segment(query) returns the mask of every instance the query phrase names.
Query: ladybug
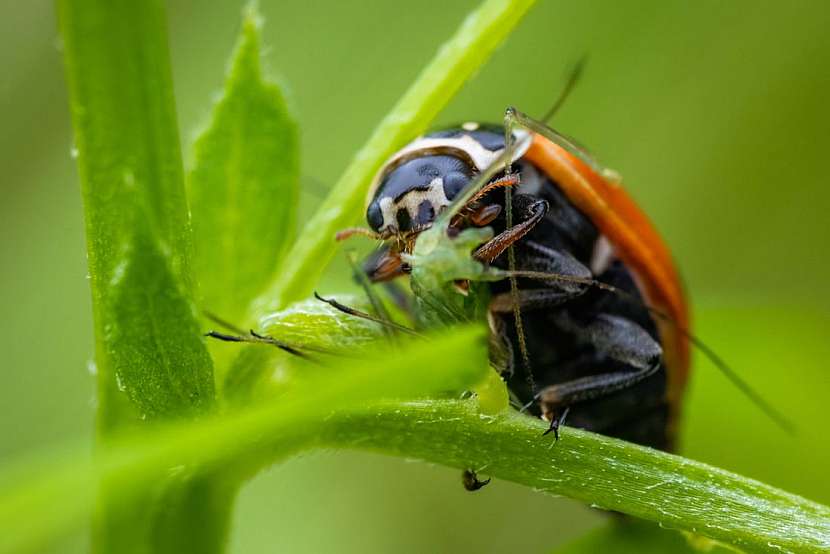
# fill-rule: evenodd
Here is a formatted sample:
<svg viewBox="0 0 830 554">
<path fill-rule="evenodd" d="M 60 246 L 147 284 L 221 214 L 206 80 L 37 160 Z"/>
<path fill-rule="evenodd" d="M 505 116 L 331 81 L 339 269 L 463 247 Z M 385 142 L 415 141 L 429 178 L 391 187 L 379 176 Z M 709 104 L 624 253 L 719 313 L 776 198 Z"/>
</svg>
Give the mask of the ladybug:
<svg viewBox="0 0 830 554">
<path fill-rule="evenodd" d="M 405 259 L 417 239 L 474 179 L 510 149 L 510 167 L 484 184 L 453 220 L 452 228 L 491 227 L 495 236 L 474 252 L 475 259 L 495 267 L 515 270 L 513 284 L 503 281 L 488 283 L 492 294 L 487 313 L 493 340 L 506 355 L 502 374 L 515 404 L 548 421 L 555 435 L 566 414 L 570 425 L 663 450 L 672 450 L 689 366 L 689 315 L 683 288 L 670 252 L 651 222 L 621 186 L 619 177 L 597 165 L 587 154 L 553 130 L 515 110 L 508 109 L 504 126 L 471 122 L 423 135 L 397 152 L 379 170 L 368 192 L 366 219 L 371 228 L 360 233 L 385 240 L 385 246 L 370 257 L 364 269 L 372 282 L 385 282 L 410 272 Z M 572 279 L 544 280 L 534 274 L 558 274 Z M 586 282 L 600 282 L 611 287 L 590 287 Z M 339 235 L 341 239 L 359 231 L 348 230 Z M 472 474 L 465 479 L 479 484 Z M 625 294 L 609 294 L 610 288 Z"/>
</svg>

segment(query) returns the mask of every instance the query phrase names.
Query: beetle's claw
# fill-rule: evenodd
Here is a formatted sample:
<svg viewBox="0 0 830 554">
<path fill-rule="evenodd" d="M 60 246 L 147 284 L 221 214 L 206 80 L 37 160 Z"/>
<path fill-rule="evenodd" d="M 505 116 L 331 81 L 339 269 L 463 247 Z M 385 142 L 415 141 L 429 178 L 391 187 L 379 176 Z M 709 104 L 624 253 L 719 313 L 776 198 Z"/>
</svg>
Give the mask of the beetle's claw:
<svg viewBox="0 0 830 554">
<path fill-rule="evenodd" d="M 548 429 L 543 433 L 543 436 L 547 435 L 553 431 L 555 442 L 558 442 L 560 438 L 559 431 L 560 426 L 563 425 L 564 421 L 568 414 L 570 407 L 566 407 L 560 414 L 556 416 L 551 418 L 550 425 Z"/>
<path fill-rule="evenodd" d="M 559 429 L 560 425 L 559 418 L 554 418 L 550 423 L 549 428 L 542 435 L 545 436 L 553 432 L 555 442 L 558 442 L 560 438 L 559 433 Z"/>
</svg>

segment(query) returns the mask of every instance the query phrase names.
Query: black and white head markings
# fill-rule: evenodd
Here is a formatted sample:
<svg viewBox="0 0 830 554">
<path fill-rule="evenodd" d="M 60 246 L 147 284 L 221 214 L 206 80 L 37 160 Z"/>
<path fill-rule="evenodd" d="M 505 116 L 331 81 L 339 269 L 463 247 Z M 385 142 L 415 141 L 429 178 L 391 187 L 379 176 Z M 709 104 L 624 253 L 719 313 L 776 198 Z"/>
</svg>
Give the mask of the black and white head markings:
<svg viewBox="0 0 830 554">
<path fill-rule="evenodd" d="M 394 155 L 379 172 L 370 189 L 368 201 L 367 220 L 373 231 L 389 236 L 409 232 L 416 232 L 427 228 L 442 211 L 447 208 L 455 197 L 478 173 L 496 160 L 504 148 L 504 135 L 501 127 L 471 123 L 466 123 L 460 127 L 439 131 L 420 137 Z M 515 159 L 522 156 L 524 152 L 516 152 Z"/>
</svg>

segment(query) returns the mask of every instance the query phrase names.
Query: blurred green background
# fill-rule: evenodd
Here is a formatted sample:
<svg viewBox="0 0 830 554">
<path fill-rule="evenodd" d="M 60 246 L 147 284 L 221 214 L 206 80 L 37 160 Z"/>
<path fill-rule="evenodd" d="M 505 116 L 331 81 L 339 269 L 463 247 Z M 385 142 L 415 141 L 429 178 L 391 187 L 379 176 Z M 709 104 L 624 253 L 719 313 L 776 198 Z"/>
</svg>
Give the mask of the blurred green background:
<svg viewBox="0 0 830 554">
<path fill-rule="evenodd" d="M 652 216 L 676 254 L 693 302 L 698 333 L 799 425 L 794 439 L 780 432 L 698 355 L 689 390 L 682 453 L 763 480 L 818 501 L 830 504 L 830 460 L 825 397 L 829 392 L 830 263 L 826 242 L 830 237 L 828 159 L 830 148 L 830 6 L 825 1 L 579 2 L 543 0 L 490 62 L 439 118 L 443 124 L 467 119 L 498 120 L 508 104 L 539 115 L 557 94 L 567 67 L 586 53 L 590 60 L 584 78 L 556 120 L 556 126 L 589 146 L 605 164 L 622 172 L 629 189 Z M 95 400 L 89 366 L 93 346 L 79 192 L 74 162 L 59 40 L 52 6 L 44 1 L 0 4 L 0 162 L 4 176 L 0 183 L 0 350 L 4 353 L 0 381 L 0 459 L 59 440 L 90 436 Z M 546 550 L 602 523 L 603 517 L 571 501 L 549 497 L 500 481 L 474 495 L 462 491 L 457 471 L 360 453 L 321 452 L 304 455 L 255 478 L 241 493 L 232 536 L 232 552 L 381 552 Z M 369 132 L 476 1 L 360 2 L 262 0 L 269 70 L 285 85 L 302 127 L 305 214 L 310 212 L 326 183 L 332 183 Z M 170 35 L 177 104 L 186 160 L 193 134 L 207 117 L 238 29 L 241 2 L 169 2 Z M 349 288 L 342 263 L 335 263 L 322 290 Z M 55 551 L 85 551 L 85 532 Z"/>
</svg>

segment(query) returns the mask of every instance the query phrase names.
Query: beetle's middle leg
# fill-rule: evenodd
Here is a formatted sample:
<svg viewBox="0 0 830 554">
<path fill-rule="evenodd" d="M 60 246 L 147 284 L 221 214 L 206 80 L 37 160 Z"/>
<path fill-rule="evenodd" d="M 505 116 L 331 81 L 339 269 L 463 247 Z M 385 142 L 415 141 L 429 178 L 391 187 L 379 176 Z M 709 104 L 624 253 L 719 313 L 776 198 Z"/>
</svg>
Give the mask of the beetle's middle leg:
<svg viewBox="0 0 830 554">
<path fill-rule="evenodd" d="M 626 318 L 605 313 L 598 314 L 592 319 L 585 323 L 576 322 L 563 310 L 555 319 L 556 325 L 565 331 L 573 334 L 576 340 L 593 345 L 599 353 L 623 365 L 628 369 L 583 377 L 545 387 L 538 395 L 543 417 L 553 423 L 562 411 L 575 404 L 610 394 L 634 385 L 655 374 L 662 366 L 662 348 L 648 332 L 636 323 Z"/>
<path fill-rule="evenodd" d="M 590 269 L 569 254 L 529 240 L 522 244 L 523 253 L 519 260 L 518 270 L 551 274 L 551 280 L 537 279 L 545 282 L 545 287 L 520 289 L 514 294 L 506 292 L 495 295 L 491 300 L 490 309 L 497 313 L 512 313 L 515 301 L 519 303 L 519 307 L 523 312 L 554 307 L 582 295 L 587 289 L 585 282 L 562 280 L 555 277 L 572 277 L 579 280 L 586 281 L 594 279 Z"/>
</svg>

